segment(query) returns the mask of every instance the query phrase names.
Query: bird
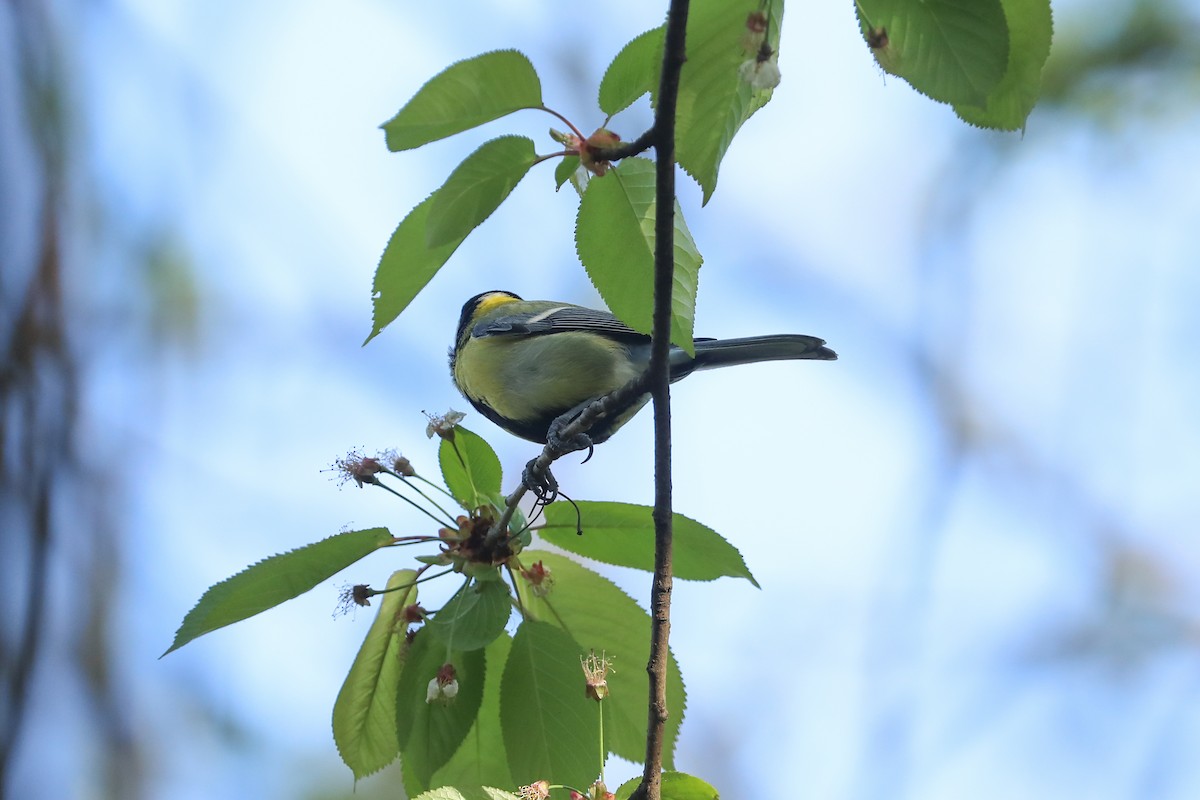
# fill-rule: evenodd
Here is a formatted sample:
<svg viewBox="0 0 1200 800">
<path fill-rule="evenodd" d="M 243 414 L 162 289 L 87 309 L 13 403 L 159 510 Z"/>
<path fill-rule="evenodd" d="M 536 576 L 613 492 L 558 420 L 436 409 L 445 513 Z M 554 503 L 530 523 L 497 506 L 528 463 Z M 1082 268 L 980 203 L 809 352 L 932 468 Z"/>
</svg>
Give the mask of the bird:
<svg viewBox="0 0 1200 800">
<path fill-rule="evenodd" d="M 492 290 L 475 295 L 463 305 L 449 359 L 453 383 L 476 410 L 510 434 L 543 445 L 597 399 L 615 391 L 643 373 L 650 359 L 650 337 L 629 327 L 610 312 L 562 302 L 525 300 L 510 291 Z M 726 339 L 695 338 L 695 356 L 672 344 L 669 355 L 670 382 L 674 383 L 699 370 L 774 360 L 836 360 L 838 355 L 819 338 L 795 333 Z M 650 399 L 647 393 L 619 413 L 598 419 L 570 449 L 587 449 L 608 439 Z"/>
</svg>

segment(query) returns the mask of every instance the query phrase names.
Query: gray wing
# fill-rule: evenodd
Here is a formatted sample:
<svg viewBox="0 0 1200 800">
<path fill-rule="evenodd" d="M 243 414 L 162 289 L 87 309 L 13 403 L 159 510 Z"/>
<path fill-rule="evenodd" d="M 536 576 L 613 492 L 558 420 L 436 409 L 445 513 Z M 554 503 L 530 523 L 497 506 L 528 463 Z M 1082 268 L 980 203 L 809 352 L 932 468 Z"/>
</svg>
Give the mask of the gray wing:
<svg viewBox="0 0 1200 800">
<path fill-rule="evenodd" d="M 535 314 L 528 313 L 501 317 L 479 323 L 471 330 L 474 337 L 505 335 L 537 335 L 569 331 L 591 331 L 624 338 L 641 339 L 649 338 L 626 325 L 609 312 L 572 305 L 552 306 Z"/>
</svg>

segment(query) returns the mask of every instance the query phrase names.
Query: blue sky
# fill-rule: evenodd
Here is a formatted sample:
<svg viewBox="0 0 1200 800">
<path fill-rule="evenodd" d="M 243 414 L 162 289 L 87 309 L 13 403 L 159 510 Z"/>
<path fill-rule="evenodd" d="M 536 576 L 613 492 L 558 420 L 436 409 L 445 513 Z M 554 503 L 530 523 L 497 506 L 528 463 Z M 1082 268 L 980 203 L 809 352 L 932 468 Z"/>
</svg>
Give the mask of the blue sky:
<svg viewBox="0 0 1200 800">
<path fill-rule="evenodd" d="M 704 260 L 695 329 L 703 336 L 803 331 L 825 337 L 842 356 L 836 364 L 763 365 L 694 376 L 674 389 L 676 509 L 717 529 L 741 549 L 762 590 L 737 581 L 676 585 L 673 641 L 690 693 L 677 764 L 711 780 L 726 797 L 1193 797 L 1199 789 L 1196 624 L 1198 442 L 1194 252 L 1200 160 L 1195 87 L 1167 83 L 1153 70 L 1114 82 L 1118 102 L 1111 116 L 1052 107 L 1035 111 L 1024 135 L 979 132 L 876 68 L 856 31 L 852 4 L 797 4 L 784 20 L 780 90 L 734 141 L 709 206 L 686 184 L 680 200 Z M 399 319 L 368 347 L 370 277 L 393 226 L 483 139 L 515 130 L 551 149 L 548 117 L 530 111 L 413 153 L 388 154 L 378 127 L 429 77 L 453 61 L 503 46 L 527 51 L 543 77 L 547 102 L 588 130 L 603 122 L 591 99 L 607 59 L 628 39 L 659 21 L 660 9 L 627 0 L 605 5 L 604 21 L 535 1 L 482 4 L 467 14 L 370 2 L 195 4 L 127 1 L 74 10 L 66 19 L 87 173 L 120 232 L 168 228 L 195 281 L 196 328 L 147 351 L 126 341 L 89 359 L 86 420 L 97 445 L 132 453 L 124 483 L 118 674 L 153 761 L 153 797 L 295 796 L 351 788 L 328 733 L 330 707 L 370 617 L 332 619 L 339 584 L 382 581 L 398 563 L 368 562 L 295 601 L 156 661 L 183 615 L 206 587 L 260 558 L 354 526 L 417 530 L 423 521 L 371 492 L 338 487 L 326 467 L 351 447 L 397 447 L 419 465 L 435 462 L 421 412 L 466 407 L 449 382 L 444 358 L 462 300 L 491 287 L 581 303 L 598 302 L 573 254 L 574 193 L 553 193 L 551 166 L 535 170 Z M 582 467 L 568 460 L 555 470 L 574 497 L 651 502 L 650 415 L 641 415 Z M 47 781 L 51 796 L 87 797 L 93 724 L 71 725 L 68 749 L 48 745 L 71 701 L 52 699 L 45 673 L 19 782 Z M 142 302 L 128 263 L 76 253 L 81 288 L 103 309 Z M 511 477 L 534 451 L 472 414 L 465 424 L 494 442 Z M 1082 3 L 1054 4 L 1061 42 L 1076 36 L 1090 14 Z M 614 570 L 607 573 L 644 603 L 648 579 Z M 613 124 L 629 138 L 645 126 L 645 109 Z M 387 774 L 362 782 L 358 792 L 386 791 Z"/>
</svg>

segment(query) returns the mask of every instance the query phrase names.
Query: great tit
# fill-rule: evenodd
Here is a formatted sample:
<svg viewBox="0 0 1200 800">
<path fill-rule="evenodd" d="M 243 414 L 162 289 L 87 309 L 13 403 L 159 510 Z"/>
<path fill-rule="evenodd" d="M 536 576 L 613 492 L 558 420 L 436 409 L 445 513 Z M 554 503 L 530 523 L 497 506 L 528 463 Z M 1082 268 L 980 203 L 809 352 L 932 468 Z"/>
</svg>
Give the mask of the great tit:
<svg viewBox="0 0 1200 800">
<path fill-rule="evenodd" d="M 645 371 L 650 356 L 650 337 L 630 328 L 608 312 L 555 301 L 527 301 L 512 292 L 493 290 L 471 297 L 462 308 L 450 361 L 453 381 L 462 394 L 480 413 L 513 435 L 544 445 L 551 425 L 561 417 L 575 417 L 594 400 L 619 388 Z M 698 370 L 771 360 L 835 360 L 838 355 L 815 336 L 785 334 L 721 340 L 695 339 L 695 358 L 676 346 L 670 348 L 670 381 L 675 382 Z M 649 400 L 647 394 L 621 415 L 601 420 L 586 432 L 592 443 L 604 442 Z"/>
</svg>

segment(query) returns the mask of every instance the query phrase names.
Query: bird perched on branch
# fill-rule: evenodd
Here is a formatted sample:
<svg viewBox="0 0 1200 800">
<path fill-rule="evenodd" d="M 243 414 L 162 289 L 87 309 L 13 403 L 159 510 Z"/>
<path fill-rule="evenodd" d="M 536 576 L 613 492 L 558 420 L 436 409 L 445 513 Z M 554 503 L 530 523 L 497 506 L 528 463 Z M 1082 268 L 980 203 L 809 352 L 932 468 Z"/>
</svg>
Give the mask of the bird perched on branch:
<svg viewBox="0 0 1200 800">
<path fill-rule="evenodd" d="M 650 337 L 632 329 L 608 312 L 554 301 L 527 301 L 509 291 L 493 290 L 471 297 L 462 308 L 450 361 L 453 380 L 460 391 L 480 413 L 514 435 L 543 445 L 594 401 L 616 390 L 643 373 L 650 359 Z M 695 357 L 673 345 L 669 351 L 670 379 L 673 383 L 699 370 L 772 360 L 834 360 L 838 357 L 820 338 L 804 335 L 782 334 L 731 339 L 695 339 Z M 616 413 L 599 418 L 572 449 L 583 449 L 606 440 L 646 403 L 650 395 L 644 394 Z"/>
</svg>

